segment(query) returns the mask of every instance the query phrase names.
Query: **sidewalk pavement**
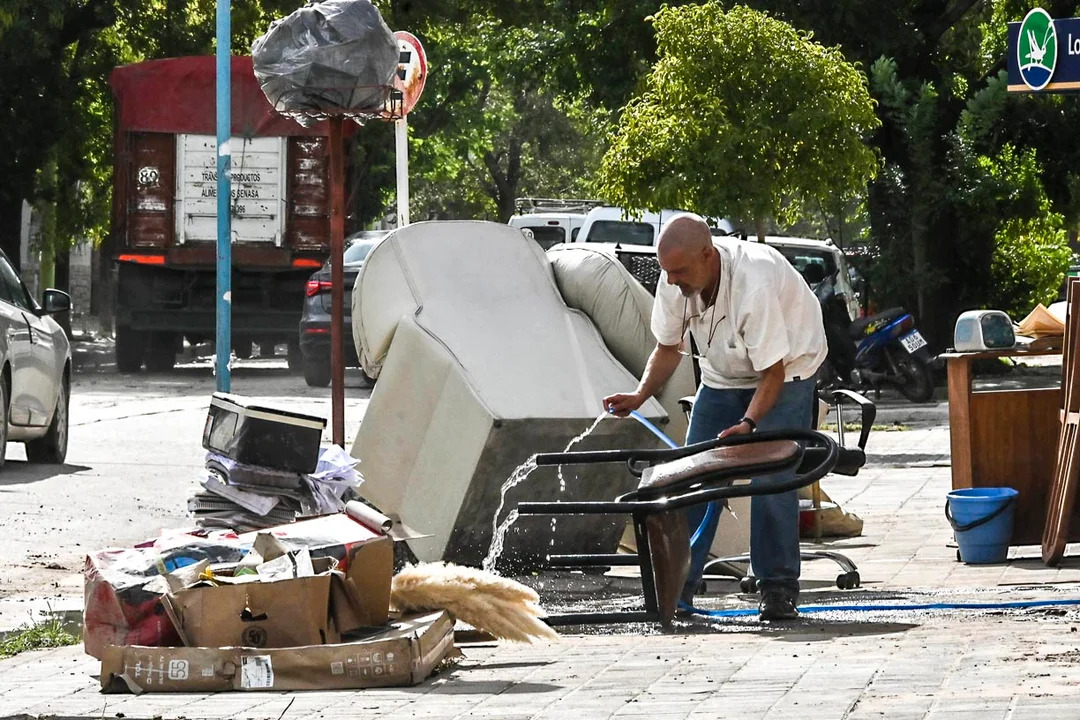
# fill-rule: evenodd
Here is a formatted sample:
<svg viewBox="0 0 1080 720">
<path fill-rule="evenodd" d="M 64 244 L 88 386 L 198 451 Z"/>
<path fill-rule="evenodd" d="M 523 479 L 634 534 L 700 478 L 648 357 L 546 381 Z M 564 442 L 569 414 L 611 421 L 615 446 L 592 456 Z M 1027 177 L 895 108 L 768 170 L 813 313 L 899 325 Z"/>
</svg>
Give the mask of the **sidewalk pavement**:
<svg viewBox="0 0 1080 720">
<path fill-rule="evenodd" d="M 646 626 L 612 628 L 613 634 L 564 635 L 558 643 L 530 646 L 496 643 L 466 646 L 464 660 L 417 687 L 346 692 L 111 695 L 98 693 L 98 664 L 78 647 L 28 653 L 0 662 L 0 716 L 114 718 L 428 718 L 609 718 L 647 716 L 653 720 L 684 718 L 914 719 L 1077 718 L 1080 687 L 1080 605 L 1050 608 L 806 613 L 794 623 L 760 624 L 755 617 L 681 623 L 670 635 Z M 844 508 L 866 520 L 864 536 L 826 543 L 828 549 L 845 553 L 859 565 L 863 588 L 839 592 L 834 583 L 838 568 L 826 560 L 805 563 L 803 604 L 968 602 L 995 603 L 1031 600 L 1080 600 L 1080 563 L 1069 559 L 1060 569 L 1042 566 L 1037 548 L 1013 548 L 1008 565 L 968 566 L 956 562 L 951 532 L 941 510 L 950 484 L 947 429 L 939 426 L 899 432 L 874 432 L 868 449 L 872 464 L 855 478 L 828 477 L 823 489 Z M 739 594 L 736 582 L 711 581 L 708 595 L 697 604 L 718 608 L 753 607 L 755 598 Z M 582 579 L 600 585 L 615 580 L 588 575 Z"/>
</svg>

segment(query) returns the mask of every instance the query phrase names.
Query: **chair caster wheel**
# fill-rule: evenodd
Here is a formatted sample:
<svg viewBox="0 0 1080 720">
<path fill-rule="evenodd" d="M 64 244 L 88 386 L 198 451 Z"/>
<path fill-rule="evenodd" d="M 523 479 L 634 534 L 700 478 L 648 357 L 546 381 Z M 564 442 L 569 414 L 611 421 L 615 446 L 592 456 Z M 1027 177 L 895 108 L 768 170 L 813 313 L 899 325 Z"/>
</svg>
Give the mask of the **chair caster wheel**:
<svg viewBox="0 0 1080 720">
<path fill-rule="evenodd" d="M 758 591 L 758 586 L 757 579 L 752 576 L 742 577 L 740 581 L 740 588 L 743 593 L 754 593 Z"/>
<path fill-rule="evenodd" d="M 836 584 L 838 588 L 843 590 L 852 589 L 859 587 L 861 583 L 861 579 L 858 571 L 852 571 L 847 573 L 842 573 L 837 576 Z"/>
</svg>

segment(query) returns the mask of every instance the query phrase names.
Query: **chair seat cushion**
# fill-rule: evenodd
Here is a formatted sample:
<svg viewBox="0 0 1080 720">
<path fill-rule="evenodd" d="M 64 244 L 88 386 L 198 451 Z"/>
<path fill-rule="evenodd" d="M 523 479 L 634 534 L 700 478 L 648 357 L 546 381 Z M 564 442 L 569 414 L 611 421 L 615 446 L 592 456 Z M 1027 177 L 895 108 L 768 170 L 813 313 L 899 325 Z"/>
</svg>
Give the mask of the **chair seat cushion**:
<svg viewBox="0 0 1080 720">
<path fill-rule="evenodd" d="M 638 488 L 621 499 L 646 499 L 675 495 L 705 482 L 727 482 L 739 479 L 747 479 L 795 466 L 801 457 L 802 449 L 797 442 L 789 440 L 771 440 L 758 443 L 719 447 L 645 469 Z"/>
</svg>

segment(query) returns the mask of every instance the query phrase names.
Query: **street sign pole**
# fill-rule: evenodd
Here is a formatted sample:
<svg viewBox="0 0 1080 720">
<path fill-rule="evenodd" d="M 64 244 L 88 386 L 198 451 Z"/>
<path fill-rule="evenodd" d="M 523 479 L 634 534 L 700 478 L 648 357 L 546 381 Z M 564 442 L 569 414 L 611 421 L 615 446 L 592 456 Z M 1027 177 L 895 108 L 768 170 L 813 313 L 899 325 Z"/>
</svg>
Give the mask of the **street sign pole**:
<svg viewBox="0 0 1080 720">
<path fill-rule="evenodd" d="M 332 429 L 332 442 L 344 449 L 344 327 L 343 320 L 344 286 L 343 255 L 345 210 L 344 205 L 344 163 L 343 118 L 340 114 L 329 117 L 330 195 L 331 331 Z"/>
<path fill-rule="evenodd" d="M 396 173 L 398 228 L 409 225 L 409 192 L 408 169 L 408 129 L 407 118 L 404 116 L 394 121 L 395 129 L 396 153 Z"/>
<path fill-rule="evenodd" d="M 231 352 L 231 160 L 229 143 L 231 135 L 231 7 L 230 0 L 217 0 L 216 75 L 217 185 L 217 259 L 216 346 L 215 373 L 218 392 L 230 392 L 231 382 L 229 363 Z"/>
</svg>

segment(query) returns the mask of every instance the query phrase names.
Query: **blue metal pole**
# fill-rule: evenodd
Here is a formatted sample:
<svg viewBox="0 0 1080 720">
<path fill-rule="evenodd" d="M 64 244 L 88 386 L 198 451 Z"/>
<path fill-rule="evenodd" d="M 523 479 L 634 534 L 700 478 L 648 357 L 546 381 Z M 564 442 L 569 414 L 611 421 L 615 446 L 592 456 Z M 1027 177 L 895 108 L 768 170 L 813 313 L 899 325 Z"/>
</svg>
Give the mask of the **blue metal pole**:
<svg viewBox="0 0 1080 720">
<path fill-rule="evenodd" d="M 216 387 L 219 392 L 230 392 L 231 382 L 229 363 L 231 352 L 231 160 L 229 142 L 231 135 L 231 0 L 217 0 L 216 72 L 217 80 L 216 97 L 217 155 L 217 274 L 216 333 L 216 356 L 215 365 Z"/>
</svg>

